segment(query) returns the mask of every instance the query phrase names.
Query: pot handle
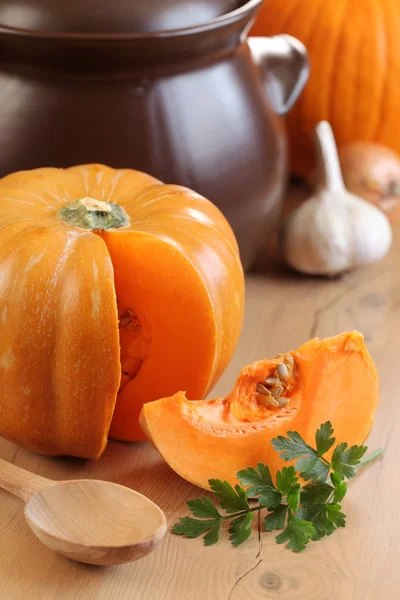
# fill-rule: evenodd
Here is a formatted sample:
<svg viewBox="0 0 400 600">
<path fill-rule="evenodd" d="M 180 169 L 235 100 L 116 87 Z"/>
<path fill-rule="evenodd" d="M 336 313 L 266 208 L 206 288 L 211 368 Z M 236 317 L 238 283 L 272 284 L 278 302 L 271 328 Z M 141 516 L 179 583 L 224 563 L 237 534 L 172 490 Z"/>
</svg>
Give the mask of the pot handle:
<svg viewBox="0 0 400 600">
<path fill-rule="evenodd" d="M 260 69 L 262 79 L 267 93 L 273 108 L 277 114 L 284 115 L 293 105 L 303 89 L 309 77 L 310 67 L 306 48 L 300 41 L 289 35 L 284 34 L 271 37 L 251 37 L 247 40 L 253 59 Z"/>
</svg>

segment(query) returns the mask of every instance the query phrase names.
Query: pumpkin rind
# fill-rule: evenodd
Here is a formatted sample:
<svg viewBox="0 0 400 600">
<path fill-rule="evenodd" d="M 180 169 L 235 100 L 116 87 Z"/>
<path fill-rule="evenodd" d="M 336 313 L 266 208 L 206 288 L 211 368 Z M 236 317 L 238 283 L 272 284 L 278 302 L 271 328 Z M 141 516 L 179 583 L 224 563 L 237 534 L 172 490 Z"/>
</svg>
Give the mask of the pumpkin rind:
<svg viewBox="0 0 400 600">
<path fill-rule="evenodd" d="M 309 54 L 311 66 L 310 78 L 300 98 L 287 118 L 293 171 L 301 175 L 309 175 L 314 162 L 312 135 L 316 123 L 324 119 L 331 123 L 338 145 L 356 141 L 377 142 L 388 146 L 400 153 L 400 126 L 397 116 L 397 109 L 400 98 L 400 89 L 397 83 L 400 66 L 400 17 L 396 0 L 361 2 L 342 0 L 268 0 L 262 7 L 250 34 L 267 36 L 284 33 L 293 35 L 305 44 Z"/>
<path fill-rule="evenodd" d="M 21 221 L 0 227 L 0 278 L 1 282 L 0 307 L 0 434 L 28 449 L 49 454 L 70 454 L 92 458 L 99 456 L 104 449 L 119 383 L 119 349 L 117 316 L 112 265 L 104 242 L 97 236 L 70 231 L 65 227 L 56 228 L 42 221 Z"/>
<path fill-rule="evenodd" d="M 159 397 L 162 388 L 167 395 L 189 382 L 194 392 L 203 396 L 225 367 L 233 352 L 241 329 L 244 291 L 243 276 L 237 245 L 229 225 L 216 207 L 190 190 L 176 186 L 167 186 L 146 174 L 130 170 L 116 170 L 100 165 L 85 165 L 66 169 L 40 169 L 12 174 L 0 180 L 0 434 L 26 448 L 47 454 L 66 454 L 90 458 L 98 457 L 104 449 L 113 415 L 112 435 L 120 439 L 134 440 L 143 436 L 138 424 L 138 416 L 143 402 Z M 116 400 L 121 380 L 120 343 L 117 302 L 121 295 L 148 325 L 144 336 L 146 355 L 136 378 L 124 387 Z M 93 232 L 77 225 L 71 225 L 60 218 L 60 209 L 88 197 L 122 206 L 129 218 L 119 229 Z M 169 317 L 176 329 L 161 328 Z M 188 316 L 180 318 L 179 312 L 186 303 Z M 163 377 L 163 363 L 172 373 Z"/>
<path fill-rule="evenodd" d="M 257 401 L 256 384 L 264 380 L 270 369 L 282 362 L 282 358 L 259 361 L 243 368 L 232 391 L 226 398 L 198 401 L 188 400 L 183 392 L 143 406 L 140 423 L 147 436 L 169 465 L 182 477 L 199 486 L 208 489 L 208 479 L 215 478 L 237 483 L 236 472 L 261 462 L 268 464 L 273 473 L 285 464 L 271 447 L 271 439 L 292 430 L 298 431 L 309 444 L 313 445 L 315 432 L 322 423 L 330 419 L 334 428 L 337 442 L 347 442 L 351 445 L 363 443 L 369 434 L 379 396 L 379 388 L 377 371 L 363 341 L 362 334 L 350 331 L 331 338 L 311 340 L 289 355 L 293 357 L 296 373 L 294 386 L 291 392 L 289 402 L 280 408 L 267 408 Z"/>
</svg>

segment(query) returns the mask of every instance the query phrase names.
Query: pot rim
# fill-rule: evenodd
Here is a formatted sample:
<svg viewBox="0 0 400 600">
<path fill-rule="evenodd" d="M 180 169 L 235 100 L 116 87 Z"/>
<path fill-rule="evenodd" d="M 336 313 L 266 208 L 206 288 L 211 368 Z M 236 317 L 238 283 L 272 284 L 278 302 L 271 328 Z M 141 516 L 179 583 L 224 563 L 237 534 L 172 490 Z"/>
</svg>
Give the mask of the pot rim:
<svg viewBox="0 0 400 600">
<path fill-rule="evenodd" d="M 159 39 L 163 38 L 165 39 L 205 32 L 226 26 L 251 15 L 256 12 L 265 0 L 248 0 L 235 10 L 210 20 L 205 23 L 181 28 L 137 33 L 92 33 L 70 32 L 57 32 L 26 29 L 7 26 L 0 24 L 0 34 L 11 34 L 17 36 L 24 37 L 64 40 L 109 41 L 117 41 L 140 40 L 155 38 Z"/>
</svg>

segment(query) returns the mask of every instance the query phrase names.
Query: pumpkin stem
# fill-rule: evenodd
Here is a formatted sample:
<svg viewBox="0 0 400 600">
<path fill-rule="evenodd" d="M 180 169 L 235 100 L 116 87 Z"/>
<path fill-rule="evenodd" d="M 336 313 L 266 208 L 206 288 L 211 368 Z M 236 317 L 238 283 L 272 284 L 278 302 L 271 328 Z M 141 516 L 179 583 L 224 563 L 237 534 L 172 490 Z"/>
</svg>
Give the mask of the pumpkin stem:
<svg viewBox="0 0 400 600">
<path fill-rule="evenodd" d="M 315 131 L 317 158 L 317 183 L 320 189 L 336 192 L 346 192 L 344 184 L 335 140 L 331 126 L 327 121 L 321 121 L 316 127 Z"/>
<path fill-rule="evenodd" d="M 123 227 L 129 225 L 129 219 L 123 208 L 117 204 L 99 200 L 90 197 L 86 197 L 75 201 L 61 209 L 58 214 L 60 218 L 69 224 L 91 230 L 111 230 Z"/>
</svg>

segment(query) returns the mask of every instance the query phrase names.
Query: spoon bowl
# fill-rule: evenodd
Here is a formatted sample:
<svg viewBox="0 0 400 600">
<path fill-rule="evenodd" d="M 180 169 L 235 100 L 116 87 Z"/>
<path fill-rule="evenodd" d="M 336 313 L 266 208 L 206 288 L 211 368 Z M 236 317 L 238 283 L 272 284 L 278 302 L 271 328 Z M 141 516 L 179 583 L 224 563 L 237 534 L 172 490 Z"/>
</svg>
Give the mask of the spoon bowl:
<svg viewBox="0 0 400 600">
<path fill-rule="evenodd" d="M 0 459 L 0 486 L 26 501 L 25 516 L 28 524 L 34 533 L 48 548 L 75 561 L 95 565 L 114 565 L 133 561 L 141 558 L 154 550 L 167 531 L 167 523 L 164 513 L 158 506 L 145 496 L 124 486 L 105 481 L 91 480 L 53 481 L 28 472 Z"/>
<path fill-rule="evenodd" d="M 136 560 L 150 553 L 164 536 L 167 528 L 165 516 L 159 507 L 146 497 L 126 487 L 107 482 L 94 480 L 64 481 L 40 491 L 30 499 L 25 508 L 25 517 L 30 527 L 37 537 L 49 548 L 73 560 L 95 565 L 107 565 L 124 563 Z"/>
</svg>

